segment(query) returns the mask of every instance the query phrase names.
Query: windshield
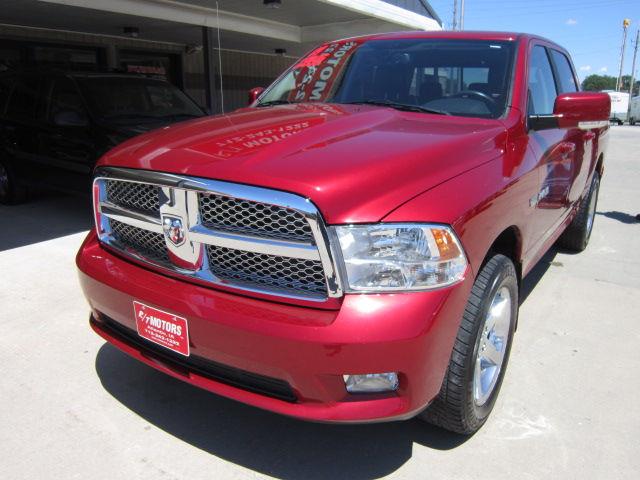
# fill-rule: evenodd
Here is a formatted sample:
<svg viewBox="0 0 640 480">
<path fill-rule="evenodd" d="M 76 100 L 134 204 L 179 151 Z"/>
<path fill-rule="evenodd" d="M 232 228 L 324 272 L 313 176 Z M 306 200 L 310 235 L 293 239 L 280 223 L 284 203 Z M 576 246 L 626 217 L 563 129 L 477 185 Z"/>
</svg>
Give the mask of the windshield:
<svg viewBox="0 0 640 480">
<path fill-rule="evenodd" d="M 201 117 L 203 113 L 198 106 L 181 91 L 167 82 L 157 80 L 142 78 L 102 77 L 76 78 L 89 105 L 90 111 L 96 116 L 105 120 L 124 121 L 130 120 L 137 121 L 148 119 L 149 121 L 164 120 L 176 121 L 190 118 Z"/>
<path fill-rule="evenodd" d="M 267 106 L 280 103 L 314 102 L 379 104 L 402 109 L 462 116 L 497 118 L 504 113 L 510 88 L 511 70 L 514 46 L 512 42 L 438 39 L 400 39 L 367 41 L 349 40 L 327 44 L 311 52 L 268 89 L 257 106 Z"/>
</svg>

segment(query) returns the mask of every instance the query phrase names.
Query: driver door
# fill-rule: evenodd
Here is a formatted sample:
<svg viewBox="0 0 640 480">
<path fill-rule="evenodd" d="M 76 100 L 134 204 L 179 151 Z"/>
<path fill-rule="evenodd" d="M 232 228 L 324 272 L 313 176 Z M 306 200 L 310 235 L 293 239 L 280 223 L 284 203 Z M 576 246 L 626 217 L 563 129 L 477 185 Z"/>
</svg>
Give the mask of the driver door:
<svg viewBox="0 0 640 480">
<path fill-rule="evenodd" d="M 569 211 L 570 205 L 569 196 L 576 174 L 577 161 L 583 154 L 581 142 L 576 131 L 556 128 L 537 131 L 531 129 L 528 134 L 530 147 L 538 160 L 537 168 L 540 176 L 540 189 L 530 200 L 530 205 L 535 207 L 536 229 L 546 238 L 554 232 Z M 528 99 L 528 115 L 553 115 L 555 100 L 558 94 L 563 92 L 550 54 L 546 46 L 537 44 L 532 47 L 529 58 Z"/>
</svg>

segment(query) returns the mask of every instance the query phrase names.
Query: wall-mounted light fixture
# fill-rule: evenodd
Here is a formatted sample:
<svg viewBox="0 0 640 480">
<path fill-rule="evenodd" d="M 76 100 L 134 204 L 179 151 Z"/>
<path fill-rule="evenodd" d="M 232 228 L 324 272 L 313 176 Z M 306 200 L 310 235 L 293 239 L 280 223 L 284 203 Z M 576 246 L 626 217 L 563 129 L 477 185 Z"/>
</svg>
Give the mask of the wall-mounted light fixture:
<svg viewBox="0 0 640 480">
<path fill-rule="evenodd" d="M 138 27 L 129 26 L 125 26 L 124 28 L 123 26 L 123 33 L 128 36 L 134 38 L 138 38 L 140 33 Z"/>
<path fill-rule="evenodd" d="M 268 8 L 272 8 L 275 9 L 280 8 L 280 7 L 282 4 L 281 0 L 263 0 L 263 4 Z"/>
</svg>

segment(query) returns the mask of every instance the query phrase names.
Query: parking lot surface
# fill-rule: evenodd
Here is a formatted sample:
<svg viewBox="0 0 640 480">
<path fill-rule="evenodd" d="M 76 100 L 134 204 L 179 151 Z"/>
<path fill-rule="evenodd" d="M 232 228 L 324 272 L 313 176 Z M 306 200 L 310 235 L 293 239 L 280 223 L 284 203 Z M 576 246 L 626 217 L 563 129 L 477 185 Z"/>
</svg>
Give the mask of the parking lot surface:
<svg viewBox="0 0 640 480">
<path fill-rule="evenodd" d="M 640 413 L 636 405 L 640 390 L 640 225 L 633 217 L 640 212 L 640 127 L 613 127 L 592 241 L 585 252 L 575 255 L 552 249 L 526 279 L 519 324 L 505 382 L 494 412 L 482 431 L 469 438 L 453 435 L 415 420 L 375 425 L 321 425 L 290 419 L 227 400 L 172 379 L 130 359 L 95 335 L 88 326 L 88 308 L 77 283 L 74 256 L 91 222 L 89 208 L 82 199 L 44 195 L 23 206 L 0 208 L 0 397 L 1 479 L 242 479 L 272 477 L 282 479 L 365 479 L 385 477 L 404 479 L 566 478 L 597 479 L 637 478 L 640 471 Z"/>
</svg>

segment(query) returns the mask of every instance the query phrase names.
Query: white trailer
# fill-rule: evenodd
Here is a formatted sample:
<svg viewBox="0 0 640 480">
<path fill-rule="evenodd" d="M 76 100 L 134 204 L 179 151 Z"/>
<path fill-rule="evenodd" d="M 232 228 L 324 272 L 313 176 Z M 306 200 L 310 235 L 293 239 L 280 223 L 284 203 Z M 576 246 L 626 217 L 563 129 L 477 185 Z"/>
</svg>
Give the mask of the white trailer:
<svg viewBox="0 0 640 480">
<path fill-rule="evenodd" d="M 629 94 L 627 93 L 610 90 L 604 90 L 603 92 L 607 93 L 611 99 L 611 116 L 610 120 L 617 123 L 621 125 L 627 120 L 627 116 L 629 103 Z"/>
<path fill-rule="evenodd" d="M 631 99 L 630 104 L 631 104 L 629 117 L 629 121 L 630 125 L 635 125 L 636 123 L 640 123 L 640 96 L 636 96 Z"/>
</svg>

